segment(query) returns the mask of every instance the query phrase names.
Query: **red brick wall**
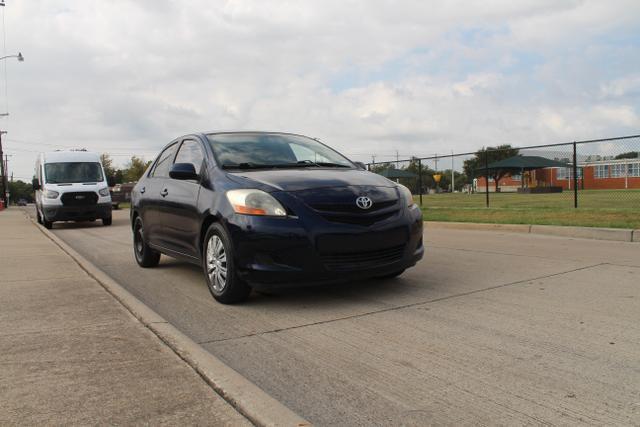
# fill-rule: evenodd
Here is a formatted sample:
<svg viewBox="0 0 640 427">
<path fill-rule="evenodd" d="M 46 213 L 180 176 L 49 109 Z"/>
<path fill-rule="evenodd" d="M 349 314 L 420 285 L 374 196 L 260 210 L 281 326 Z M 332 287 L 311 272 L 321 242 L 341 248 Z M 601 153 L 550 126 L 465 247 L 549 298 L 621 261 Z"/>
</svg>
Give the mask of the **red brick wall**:
<svg viewBox="0 0 640 427">
<path fill-rule="evenodd" d="M 595 166 L 587 166 L 582 168 L 583 178 L 578 178 L 578 189 L 640 189 L 640 177 L 623 177 L 595 178 Z M 530 179 L 529 186 L 533 186 L 537 183 L 538 186 L 559 186 L 566 190 L 573 189 L 573 181 L 570 179 L 558 179 L 557 176 L 558 169 L 550 169 L 541 169 L 530 172 Z M 506 177 L 500 180 L 500 187 L 509 187 L 516 188 L 521 186 L 521 181 Z M 484 177 L 479 177 L 477 181 L 478 188 L 484 190 L 486 181 Z M 493 191 L 495 187 L 495 183 L 490 181 L 490 190 Z"/>
</svg>

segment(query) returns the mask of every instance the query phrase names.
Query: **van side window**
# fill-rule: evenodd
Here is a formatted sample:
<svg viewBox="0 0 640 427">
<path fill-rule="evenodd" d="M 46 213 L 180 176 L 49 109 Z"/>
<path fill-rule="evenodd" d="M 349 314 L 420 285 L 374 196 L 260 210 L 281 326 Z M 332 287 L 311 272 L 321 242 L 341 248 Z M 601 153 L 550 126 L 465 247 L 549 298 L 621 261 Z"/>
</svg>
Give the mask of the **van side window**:
<svg viewBox="0 0 640 427">
<path fill-rule="evenodd" d="M 172 165 L 172 161 L 174 157 L 178 144 L 174 144 L 168 147 L 160 154 L 152 172 L 151 176 L 156 177 L 168 177 L 169 175 L 170 166 Z"/>
<path fill-rule="evenodd" d="M 192 140 L 185 140 L 180 147 L 174 163 L 190 163 L 194 165 L 197 174 L 199 174 L 204 159 L 202 151 L 199 145 L 196 141 Z"/>
</svg>

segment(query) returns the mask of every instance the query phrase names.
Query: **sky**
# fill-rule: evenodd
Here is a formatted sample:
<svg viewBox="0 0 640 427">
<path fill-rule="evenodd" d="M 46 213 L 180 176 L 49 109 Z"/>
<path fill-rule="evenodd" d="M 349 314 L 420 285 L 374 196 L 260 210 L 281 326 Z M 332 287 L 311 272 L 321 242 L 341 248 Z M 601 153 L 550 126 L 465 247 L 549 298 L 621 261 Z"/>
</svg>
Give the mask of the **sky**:
<svg viewBox="0 0 640 427">
<path fill-rule="evenodd" d="M 222 130 L 261 130 L 294 132 L 316 137 L 356 161 L 393 160 L 398 152 L 401 158 L 474 150 L 486 146 L 508 143 L 518 146 L 640 134 L 640 3 L 636 0 L 489 0 L 479 1 L 379 0 L 257 1 L 163 0 L 7 0 L 3 9 L 7 54 L 23 53 L 24 63 L 8 57 L 0 68 L 0 76 L 8 85 L 0 84 L 0 109 L 11 114 L 0 119 L 5 152 L 9 154 L 9 170 L 17 179 L 30 180 L 37 152 L 76 147 L 110 154 L 119 166 L 135 154 L 151 160 L 168 141 L 186 133 Z"/>
</svg>

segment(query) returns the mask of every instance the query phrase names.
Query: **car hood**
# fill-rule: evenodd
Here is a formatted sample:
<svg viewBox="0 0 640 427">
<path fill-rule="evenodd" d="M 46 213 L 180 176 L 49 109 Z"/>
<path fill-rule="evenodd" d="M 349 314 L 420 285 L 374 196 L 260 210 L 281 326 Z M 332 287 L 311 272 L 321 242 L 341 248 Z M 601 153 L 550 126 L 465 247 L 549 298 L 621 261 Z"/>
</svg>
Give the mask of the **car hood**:
<svg viewBox="0 0 640 427">
<path fill-rule="evenodd" d="M 370 172 L 357 169 L 325 169 L 302 168 L 298 169 L 257 170 L 253 171 L 229 172 L 228 176 L 235 181 L 247 186 L 253 182 L 261 184 L 277 191 L 299 191 L 322 188 L 328 188 L 358 186 L 381 187 L 396 187 L 395 183 L 384 177 Z"/>
</svg>

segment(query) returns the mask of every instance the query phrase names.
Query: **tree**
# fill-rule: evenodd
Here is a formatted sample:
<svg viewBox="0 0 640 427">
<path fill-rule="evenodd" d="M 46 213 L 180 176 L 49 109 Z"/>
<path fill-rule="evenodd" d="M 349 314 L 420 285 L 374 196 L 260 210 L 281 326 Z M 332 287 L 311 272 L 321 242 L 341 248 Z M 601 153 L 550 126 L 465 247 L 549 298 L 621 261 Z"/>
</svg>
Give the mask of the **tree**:
<svg viewBox="0 0 640 427">
<path fill-rule="evenodd" d="M 134 155 L 128 163 L 125 168 L 123 172 L 124 178 L 127 182 L 135 182 L 139 180 L 142 176 L 148 167 L 151 163 L 151 161 L 146 161 L 142 158 Z"/>
<path fill-rule="evenodd" d="M 513 148 L 509 143 L 495 147 L 487 147 L 486 150 L 480 150 L 475 153 L 475 157 L 464 161 L 463 167 L 465 175 L 469 177 L 476 176 L 487 176 L 494 179 L 496 193 L 499 190 L 499 183 L 501 179 L 511 173 L 507 170 L 495 169 L 484 172 L 485 164 L 489 164 L 512 157 L 517 156 L 519 152 L 518 148 Z"/>
<path fill-rule="evenodd" d="M 104 171 L 107 177 L 114 177 L 116 172 L 116 170 L 113 166 L 113 160 L 108 153 L 104 153 L 100 155 L 101 162 L 103 166 Z"/>
<path fill-rule="evenodd" d="M 439 185 L 440 188 L 445 189 L 451 189 L 451 169 L 446 169 L 448 170 L 440 171 L 441 175 L 441 179 Z M 455 183 L 455 187 L 453 190 L 461 191 L 463 186 L 467 183 L 467 177 L 465 174 L 455 171 L 454 172 Z"/>
<path fill-rule="evenodd" d="M 31 183 L 26 183 L 20 180 L 19 180 L 9 182 L 10 202 L 15 203 L 20 199 L 24 199 L 32 203 L 34 199 L 33 194 L 33 188 Z"/>
<path fill-rule="evenodd" d="M 640 158 L 640 152 L 636 151 L 630 151 L 632 152 L 628 152 L 620 154 L 616 156 L 615 155 L 615 159 L 631 159 Z"/>
</svg>

